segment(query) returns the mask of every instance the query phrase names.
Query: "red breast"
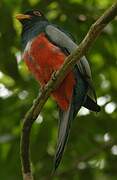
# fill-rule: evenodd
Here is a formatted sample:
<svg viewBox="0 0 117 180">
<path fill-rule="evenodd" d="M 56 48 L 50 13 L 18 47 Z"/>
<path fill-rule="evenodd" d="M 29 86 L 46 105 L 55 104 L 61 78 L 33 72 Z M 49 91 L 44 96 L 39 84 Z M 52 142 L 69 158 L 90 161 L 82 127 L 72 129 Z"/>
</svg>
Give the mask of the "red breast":
<svg viewBox="0 0 117 180">
<path fill-rule="evenodd" d="M 29 69 L 33 74 L 42 86 L 43 86 L 47 83 L 51 76 L 53 72 L 59 69 L 63 63 L 66 57 L 64 53 L 62 52 L 60 48 L 51 43 L 47 38 L 44 33 L 41 33 L 39 36 L 34 39 L 33 40 L 33 41 L 28 44 L 24 52 L 23 57 Z M 59 87 L 52 93 L 52 95 L 57 102 L 60 107 L 64 110 L 65 110 L 68 108 L 72 95 L 73 88 L 75 84 L 75 80 L 74 77 L 73 72 L 70 72 L 66 77 Z"/>
</svg>

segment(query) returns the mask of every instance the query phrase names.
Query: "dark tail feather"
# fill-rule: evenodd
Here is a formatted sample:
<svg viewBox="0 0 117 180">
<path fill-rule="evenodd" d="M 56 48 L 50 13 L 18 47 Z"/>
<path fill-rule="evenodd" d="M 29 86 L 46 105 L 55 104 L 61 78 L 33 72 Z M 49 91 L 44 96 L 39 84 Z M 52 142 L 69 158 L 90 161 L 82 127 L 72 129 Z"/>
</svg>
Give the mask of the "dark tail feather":
<svg viewBox="0 0 117 180">
<path fill-rule="evenodd" d="M 91 98 L 92 96 L 95 101 L 97 104 L 97 98 L 95 89 L 93 85 L 93 82 L 91 81 L 92 82 L 88 81 L 89 89 L 89 93 L 91 94 Z"/>
<path fill-rule="evenodd" d="M 83 106 L 92 111 L 99 112 L 101 109 L 99 105 L 95 102 L 88 96 L 87 96 L 85 101 L 83 105 Z"/>
<path fill-rule="evenodd" d="M 62 112 L 64 111 L 60 110 L 60 115 L 59 113 L 60 117 L 59 128 L 58 139 L 57 148 L 54 161 L 54 166 L 53 173 L 54 173 L 59 165 L 62 158 L 65 147 L 66 144 L 68 139 L 70 130 L 71 124 L 73 118 L 73 114 L 71 106 L 71 104 L 66 112 Z"/>
</svg>

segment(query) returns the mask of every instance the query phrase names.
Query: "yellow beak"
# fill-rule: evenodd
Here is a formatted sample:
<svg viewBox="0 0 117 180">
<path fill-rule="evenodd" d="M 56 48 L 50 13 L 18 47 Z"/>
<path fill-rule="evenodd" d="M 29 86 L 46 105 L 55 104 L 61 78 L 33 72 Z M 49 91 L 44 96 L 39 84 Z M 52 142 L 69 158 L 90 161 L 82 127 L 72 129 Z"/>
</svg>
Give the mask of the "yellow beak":
<svg viewBox="0 0 117 180">
<path fill-rule="evenodd" d="M 17 14 L 16 17 L 16 19 L 21 20 L 26 19 L 30 19 L 31 17 L 31 15 L 21 14 Z"/>
</svg>

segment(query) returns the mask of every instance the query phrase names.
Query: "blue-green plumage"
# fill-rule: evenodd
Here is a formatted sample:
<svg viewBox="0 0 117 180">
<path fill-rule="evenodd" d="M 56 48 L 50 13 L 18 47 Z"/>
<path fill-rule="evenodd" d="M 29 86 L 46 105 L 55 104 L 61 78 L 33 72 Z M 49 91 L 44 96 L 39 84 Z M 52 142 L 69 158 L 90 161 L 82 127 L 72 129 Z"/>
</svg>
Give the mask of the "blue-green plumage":
<svg viewBox="0 0 117 180">
<path fill-rule="evenodd" d="M 24 49 L 26 45 L 29 41 L 37 36 L 42 32 L 44 32 L 44 31 L 46 27 L 49 23 L 46 21 L 39 22 L 41 21 L 37 22 L 33 24 L 28 25 L 25 27 L 24 28 L 22 32 L 22 49 Z"/>
</svg>

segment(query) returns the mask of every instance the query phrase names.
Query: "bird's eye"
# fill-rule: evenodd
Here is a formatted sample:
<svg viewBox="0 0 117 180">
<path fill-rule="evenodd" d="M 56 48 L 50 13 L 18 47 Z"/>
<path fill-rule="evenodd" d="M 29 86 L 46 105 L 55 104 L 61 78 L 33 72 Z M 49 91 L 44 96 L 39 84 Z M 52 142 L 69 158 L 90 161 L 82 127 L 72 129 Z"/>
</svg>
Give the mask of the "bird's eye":
<svg viewBox="0 0 117 180">
<path fill-rule="evenodd" d="M 38 11 L 33 11 L 33 14 L 37 16 L 42 16 L 40 12 Z"/>
</svg>

